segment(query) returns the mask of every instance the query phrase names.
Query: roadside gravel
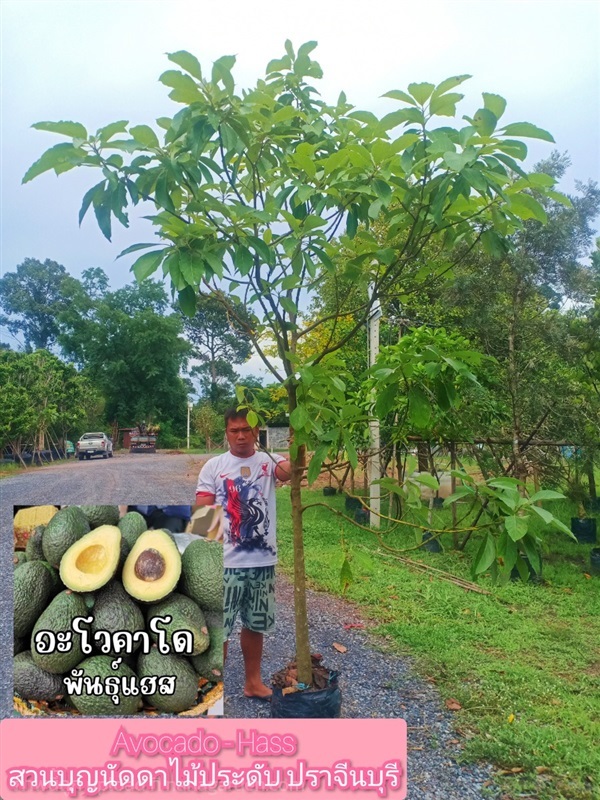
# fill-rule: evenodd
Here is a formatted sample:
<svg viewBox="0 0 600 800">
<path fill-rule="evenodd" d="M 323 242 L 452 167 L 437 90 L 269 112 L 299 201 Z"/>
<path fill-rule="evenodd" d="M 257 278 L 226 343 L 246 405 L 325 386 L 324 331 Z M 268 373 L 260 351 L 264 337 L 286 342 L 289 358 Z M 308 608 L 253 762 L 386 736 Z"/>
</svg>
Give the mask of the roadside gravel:
<svg viewBox="0 0 600 800">
<path fill-rule="evenodd" d="M 340 671 L 343 718 L 404 718 L 408 727 L 408 799 L 414 800 L 488 800 L 499 795 L 489 783 L 492 779 L 490 766 L 460 763 L 461 749 L 460 738 L 453 729 L 452 715 L 444 707 L 436 688 L 414 673 L 410 660 L 383 652 L 385 642 L 368 631 L 373 624 L 363 618 L 352 604 L 326 594 L 310 591 L 308 598 L 309 619 L 312 651 L 322 653 L 325 666 Z M 268 682 L 270 675 L 282 667 L 294 656 L 293 588 L 287 579 L 279 575 L 277 579 L 277 631 L 264 639 L 263 678 Z M 227 717 L 247 718 L 269 718 L 269 704 L 243 697 L 243 663 L 239 645 L 239 625 L 230 642 L 225 674 L 225 713 Z M 333 646 L 333 642 L 348 648 L 341 654 Z M 364 629 L 344 627 L 344 625 L 365 625 Z"/>
</svg>

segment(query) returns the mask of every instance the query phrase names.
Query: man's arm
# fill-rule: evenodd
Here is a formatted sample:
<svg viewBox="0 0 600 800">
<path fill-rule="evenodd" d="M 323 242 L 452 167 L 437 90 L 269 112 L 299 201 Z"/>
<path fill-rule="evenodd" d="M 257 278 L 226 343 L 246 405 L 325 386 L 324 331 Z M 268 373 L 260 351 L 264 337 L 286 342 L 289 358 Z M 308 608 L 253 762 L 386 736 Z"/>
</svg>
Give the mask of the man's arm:
<svg viewBox="0 0 600 800">
<path fill-rule="evenodd" d="M 274 472 L 276 479 L 280 481 L 285 482 L 291 479 L 292 470 L 292 466 L 290 460 L 284 460 L 277 463 Z"/>
<path fill-rule="evenodd" d="M 206 492 L 196 492 L 196 506 L 211 506 L 215 504 L 216 499 L 215 494 L 211 494 Z"/>
</svg>

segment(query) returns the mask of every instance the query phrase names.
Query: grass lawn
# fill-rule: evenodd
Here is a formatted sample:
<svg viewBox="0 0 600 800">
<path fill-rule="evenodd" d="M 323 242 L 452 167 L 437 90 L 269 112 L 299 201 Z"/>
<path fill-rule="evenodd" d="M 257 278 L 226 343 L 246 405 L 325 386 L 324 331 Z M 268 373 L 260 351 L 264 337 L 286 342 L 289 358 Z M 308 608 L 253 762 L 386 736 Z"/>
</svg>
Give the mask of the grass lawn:
<svg viewBox="0 0 600 800">
<path fill-rule="evenodd" d="M 421 675 L 434 679 L 443 699 L 455 698 L 462 708 L 454 713 L 457 732 L 464 738 L 464 758 L 489 760 L 496 765 L 507 798 L 591 800 L 600 797 L 600 576 L 588 576 L 590 545 L 579 545 L 562 534 L 539 530 L 545 542 L 542 585 L 515 583 L 494 587 L 486 575 L 478 583 L 492 595 L 468 592 L 454 584 L 406 566 L 380 547 L 377 537 L 319 507 L 305 511 L 305 546 L 308 578 L 311 586 L 341 595 L 340 570 L 346 550 L 354 577 L 345 595 L 378 623 L 375 631 L 391 651 L 413 655 Z M 440 539 L 448 549 L 443 554 L 409 551 L 406 556 L 470 580 L 469 564 L 478 540 L 470 542 L 465 554 L 452 552 L 450 534 Z M 278 538 L 282 570 L 292 574 L 291 518 L 289 488 L 278 489 Z M 384 533 L 386 544 L 400 548 L 413 546 L 418 540 L 412 528 Z M 343 496 L 323 497 L 321 492 L 304 490 L 304 503 L 325 502 L 343 512 Z M 575 514 L 575 506 L 565 500 L 545 504 L 566 525 Z M 449 517 L 448 511 L 434 512 L 434 527 L 442 527 Z"/>
</svg>

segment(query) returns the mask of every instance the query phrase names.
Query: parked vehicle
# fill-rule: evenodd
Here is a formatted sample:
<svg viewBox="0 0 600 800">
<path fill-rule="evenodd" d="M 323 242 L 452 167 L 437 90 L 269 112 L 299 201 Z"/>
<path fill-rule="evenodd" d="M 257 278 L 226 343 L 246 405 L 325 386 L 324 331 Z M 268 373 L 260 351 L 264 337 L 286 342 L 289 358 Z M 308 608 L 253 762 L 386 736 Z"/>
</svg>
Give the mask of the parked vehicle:
<svg viewBox="0 0 600 800">
<path fill-rule="evenodd" d="M 104 432 L 90 432 L 82 435 L 76 445 L 76 454 L 80 461 L 85 457 L 88 461 L 93 455 L 101 455 L 104 459 L 113 457 L 113 442 Z"/>
</svg>

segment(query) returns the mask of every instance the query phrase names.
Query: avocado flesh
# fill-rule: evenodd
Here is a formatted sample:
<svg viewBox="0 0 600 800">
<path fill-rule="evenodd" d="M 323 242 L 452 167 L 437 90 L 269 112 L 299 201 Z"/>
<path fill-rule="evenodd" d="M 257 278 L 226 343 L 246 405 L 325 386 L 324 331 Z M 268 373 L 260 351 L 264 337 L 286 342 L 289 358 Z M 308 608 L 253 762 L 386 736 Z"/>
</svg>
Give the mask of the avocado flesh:
<svg viewBox="0 0 600 800">
<path fill-rule="evenodd" d="M 175 544 L 168 534 L 160 530 L 150 530 L 141 534 L 130 551 L 123 568 L 122 579 L 123 585 L 128 594 L 143 602 L 154 602 L 162 599 L 171 593 L 177 584 L 181 574 L 181 557 Z"/>
<path fill-rule="evenodd" d="M 116 526 L 104 525 L 83 536 L 68 549 L 63 556 L 60 563 L 60 573 L 61 579 L 66 586 L 74 591 L 81 592 L 89 592 L 99 589 L 111 580 L 117 569 L 120 554 L 121 536 L 120 530 Z"/>
<path fill-rule="evenodd" d="M 201 538 L 190 543 L 185 550 L 182 556 L 182 574 L 181 589 L 184 594 L 191 598 L 203 609 L 214 611 L 223 611 L 223 548 L 220 542 Z"/>
</svg>

